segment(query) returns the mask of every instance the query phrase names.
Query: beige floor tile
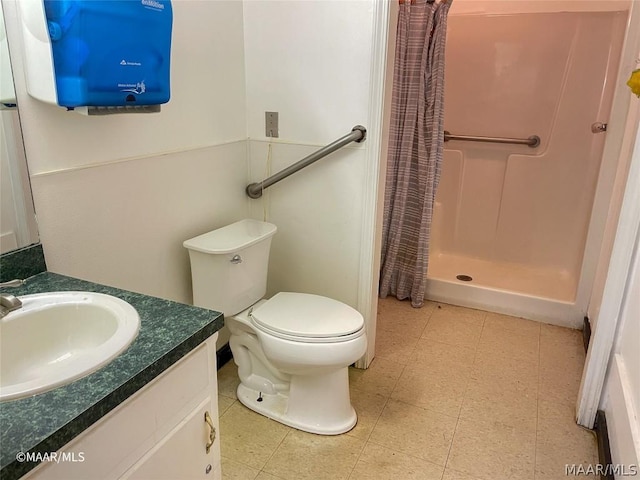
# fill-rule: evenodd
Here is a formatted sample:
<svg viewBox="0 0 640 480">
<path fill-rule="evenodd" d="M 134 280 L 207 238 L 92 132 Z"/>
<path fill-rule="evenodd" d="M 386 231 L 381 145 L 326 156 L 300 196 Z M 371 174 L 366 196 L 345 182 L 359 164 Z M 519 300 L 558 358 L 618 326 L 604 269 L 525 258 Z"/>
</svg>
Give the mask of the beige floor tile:
<svg viewBox="0 0 640 480">
<path fill-rule="evenodd" d="M 416 346 L 415 350 L 410 358 L 409 366 L 412 368 L 416 367 L 425 368 L 438 368 L 442 366 L 447 369 L 451 366 L 472 366 L 474 362 L 476 354 L 475 348 L 462 345 L 456 345 L 444 343 L 427 339 L 420 339 Z"/>
<path fill-rule="evenodd" d="M 541 363 L 546 362 L 550 364 L 560 361 L 564 363 L 576 363 L 580 365 L 584 363 L 585 355 L 581 331 L 546 325 L 541 326 L 540 348 L 541 354 Z"/>
<path fill-rule="evenodd" d="M 446 468 L 443 476 L 441 480 L 480 480 L 476 477 L 474 477 L 464 473 L 453 470 L 449 468 Z"/>
<path fill-rule="evenodd" d="M 471 420 L 484 420 L 494 422 L 500 422 L 513 427 L 525 427 L 535 430 L 537 422 L 537 393 L 535 389 L 515 389 L 509 384 L 487 378 L 480 380 L 471 380 L 467 387 L 459 417 Z"/>
<path fill-rule="evenodd" d="M 580 332 L 512 317 L 430 302 L 420 309 L 413 309 L 408 302 L 389 297 L 378 303 L 378 349 L 376 358 L 368 370 L 349 369 L 352 401 L 360 418 L 356 427 L 345 435 L 330 437 L 309 434 L 292 429 L 250 411 L 235 400 L 238 381 L 236 365 L 231 361 L 218 372 L 223 479 L 267 480 L 397 479 L 487 480 L 566 479 L 565 465 L 597 463 L 597 450 L 593 435 L 574 424 L 574 409 L 584 358 Z"/>
<path fill-rule="evenodd" d="M 567 328 L 557 327 L 553 325 L 542 325 L 540 329 L 540 358 L 539 397 L 544 400 L 571 405 L 575 404 L 579 389 L 585 358 L 584 348 L 582 344 L 582 335 L 580 331 Z"/>
<path fill-rule="evenodd" d="M 573 377 L 567 374 L 557 370 L 551 371 L 542 370 L 540 374 L 540 378 L 538 395 L 540 400 L 552 401 L 558 403 L 562 403 L 569 406 L 574 405 L 578 397 L 580 382 L 580 377 L 577 376 Z"/>
<path fill-rule="evenodd" d="M 368 438 L 385 406 L 388 397 L 380 394 L 368 392 L 353 388 L 351 388 L 350 394 L 352 404 L 358 416 L 357 424 L 348 434 L 364 440 Z"/>
<path fill-rule="evenodd" d="M 234 399 L 237 399 L 236 391 L 240 382 L 237 371 L 237 365 L 231 360 L 218 370 L 218 394 Z"/>
<path fill-rule="evenodd" d="M 489 328 L 495 328 L 507 330 L 521 335 L 538 337 L 540 335 L 541 327 L 541 323 L 517 317 L 488 312 L 485 321 L 485 326 Z"/>
<path fill-rule="evenodd" d="M 487 312 L 480 310 L 458 306 L 442 303 L 438 303 L 431 318 L 438 317 L 450 318 L 467 321 L 483 323 Z"/>
<path fill-rule="evenodd" d="M 477 310 L 470 310 L 471 314 L 460 314 L 456 311 L 449 309 L 436 309 L 432 315 L 421 337 L 423 339 L 436 341 L 452 345 L 461 345 L 474 348 L 477 346 L 482 332 L 483 324 L 483 317 L 476 314 Z"/>
<path fill-rule="evenodd" d="M 283 480 L 282 477 L 278 477 L 274 475 L 261 471 L 258 475 L 255 480 Z"/>
<path fill-rule="evenodd" d="M 581 376 L 585 361 L 585 355 L 583 351 L 577 352 L 570 352 L 568 348 L 563 349 L 558 346 L 547 346 L 541 346 L 540 363 L 540 368 L 547 371 L 556 370 L 568 373 L 573 376 Z"/>
<path fill-rule="evenodd" d="M 425 302 L 424 306 L 420 308 L 412 308 L 410 301 L 400 301 L 393 297 L 386 297 L 388 298 L 378 300 L 378 310 L 376 330 L 380 332 L 395 331 L 403 331 L 407 336 L 419 338 L 428 322 L 431 315 L 436 306 L 433 302 Z"/>
<path fill-rule="evenodd" d="M 390 400 L 381 415 L 370 437 L 369 442 L 409 455 L 420 458 L 444 467 L 457 421 L 456 417 L 452 417 L 401 402 Z"/>
<path fill-rule="evenodd" d="M 406 335 L 402 330 L 389 330 L 377 332 L 375 349 L 377 358 L 381 360 L 390 361 L 406 365 L 418 342 L 418 337 L 413 337 Z"/>
<path fill-rule="evenodd" d="M 577 431 L 582 431 L 586 430 L 576 424 L 576 412 L 575 405 L 567 405 L 544 400 L 540 400 L 538 404 L 538 430 L 543 436 L 548 437 L 551 435 L 561 438 L 565 435 L 570 435 Z"/>
<path fill-rule="evenodd" d="M 393 479 L 412 480 L 440 480 L 443 472 L 443 467 L 434 464 L 417 458 L 394 451 L 368 442 L 349 479 L 352 480 L 389 480 Z"/>
<path fill-rule="evenodd" d="M 454 346 L 426 340 L 421 340 L 417 351 L 408 366 L 404 370 L 391 395 L 392 398 L 412 405 L 430 409 L 443 414 L 457 417 L 463 400 L 466 387 L 472 373 L 474 353 L 472 349 L 460 346 Z"/>
<path fill-rule="evenodd" d="M 538 387 L 538 394 L 541 399 L 569 405 L 575 404 L 580 387 L 580 383 L 584 366 L 584 354 L 575 355 L 571 353 L 558 351 L 554 352 L 550 351 L 542 354 L 540 365 L 540 373 Z"/>
<path fill-rule="evenodd" d="M 582 337 L 582 333 L 580 330 L 567 328 L 543 323 L 540 330 L 541 342 L 554 343 L 558 344 L 565 348 L 569 345 L 576 345 L 580 347 L 583 352 L 584 350 Z"/>
<path fill-rule="evenodd" d="M 440 371 L 426 371 L 422 372 L 410 371 L 403 373 L 391 396 L 392 399 L 404 402 L 410 405 L 429 409 L 439 413 L 455 417 L 459 416 L 469 376 L 456 376 L 453 370 L 449 373 Z"/>
<path fill-rule="evenodd" d="M 530 480 L 534 478 L 535 446 L 536 433 L 535 429 L 517 428 L 499 423 L 477 422 L 461 418 L 457 426 L 447 464 L 447 468 L 474 476 L 482 480 L 506 479 L 513 480 Z"/>
<path fill-rule="evenodd" d="M 539 397 L 544 400 L 573 405 L 577 397 L 585 360 L 584 348 L 580 331 L 549 325 L 542 325 L 541 330 L 539 390 Z"/>
<path fill-rule="evenodd" d="M 590 466 L 594 469 L 598 462 L 597 454 L 591 454 L 589 450 L 595 449 L 596 440 L 594 435 L 592 435 L 588 432 L 584 432 L 581 436 L 573 436 L 561 444 L 547 442 L 544 440 L 538 440 L 536 447 L 536 474 L 537 478 L 551 479 L 565 479 L 569 476 L 566 469 L 571 465 L 583 465 L 585 469 Z M 591 475 L 586 478 L 599 478 L 599 475 Z"/>
<path fill-rule="evenodd" d="M 218 394 L 218 416 L 222 416 L 227 409 L 236 401 L 232 398 L 222 395 Z"/>
<path fill-rule="evenodd" d="M 239 462 L 233 461 L 223 456 L 221 460 L 222 468 L 222 480 L 254 480 L 260 474 L 259 470 Z"/>
<path fill-rule="evenodd" d="M 411 405 L 432 410 L 436 412 L 454 417 L 458 416 L 461 408 L 467 384 L 470 377 L 469 369 L 463 370 L 453 368 L 449 370 L 436 369 L 428 370 L 407 369 L 402 375 L 391 396 L 392 399 L 404 402 Z"/>
<path fill-rule="evenodd" d="M 364 441 L 348 435 L 326 436 L 310 434 L 293 429 L 286 437 L 263 469 L 263 471 L 287 480 L 347 479 L 353 469 L 364 446 Z"/>
<path fill-rule="evenodd" d="M 539 335 L 529 334 L 501 328 L 495 323 L 490 322 L 486 324 L 479 342 L 478 349 L 478 354 L 491 354 L 511 357 L 525 363 L 539 364 L 539 347 L 540 339 Z"/>
<path fill-rule="evenodd" d="M 476 355 L 471 376 L 473 380 L 496 386 L 503 389 L 509 389 L 529 395 L 537 393 L 538 387 L 538 383 L 539 367 L 537 362 L 533 361 L 522 361 L 522 359 L 497 351 L 479 350 Z"/>
<path fill-rule="evenodd" d="M 579 465 L 595 465 L 598 461 L 597 444 L 595 434 L 591 431 L 578 426 L 575 421 L 575 406 L 541 400 L 538 409 L 538 425 L 536 449 L 536 475 L 541 478 L 567 478 L 565 466 L 574 464 Z"/>
<path fill-rule="evenodd" d="M 350 386 L 357 389 L 373 393 L 377 393 L 384 396 L 389 396 L 393 390 L 405 367 L 404 365 L 396 362 L 375 358 L 367 370 L 349 367 L 349 378 Z"/>
<path fill-rule="evenodd" d="M 220 417 L 221 441 L 221 452 L 223 456 L 232 461 L 245 464 L 256 469 L 260 470 L 275 451 L 290 430 L 290 428 L 256 413 L 248 409 L 237 401 Z"/>
</svg>

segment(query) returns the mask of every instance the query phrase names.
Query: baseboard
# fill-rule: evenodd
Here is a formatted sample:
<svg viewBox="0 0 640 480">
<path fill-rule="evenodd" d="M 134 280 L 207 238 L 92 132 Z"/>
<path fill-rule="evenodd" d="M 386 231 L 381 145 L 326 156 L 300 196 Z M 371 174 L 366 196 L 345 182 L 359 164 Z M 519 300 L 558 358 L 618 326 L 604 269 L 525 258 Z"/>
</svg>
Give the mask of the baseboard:
<svg viewBox="0 0 640 480">
<path fill-rule="evenodd" d="M 587 352 L 591 336 L 591 330 L 590 321 L 589 319 L 586 315 L 583 320 L 583 331 L 582 329 L 583 337 L 583 341 L 585 352 Z"/>
<path fill-rule="evenodd" d="M 599 461 L 599 465 L 612 465 L 612 458 L 605 412 L 601 410 L 598 410 L 596 416 L 594 428 L 596 432 L 597 438 Z M 614 475 L 609 469 L 606 473 L 601 475 L 601 480 L 614 480 Z"/>
<path fill-rule="evenodd" d="M 216 354 L 217 358 L 217 368 L 218 370 L 232 359 L 232 353 L 230 347 L 228 343 L 225 343 L 221 348 L 217 350 Z"/>
<path fill-rule="evenodd" d="M 489 311 L 501 314 L 509 315 L 546 323 L 567 328 L 582 329 L 584 312 L 573 303 L 547 299 L 513 292 L 506 292 L 478 286 L 428 278 L 426 285 L 425 299 L 433 301 Z"/>
</svg>

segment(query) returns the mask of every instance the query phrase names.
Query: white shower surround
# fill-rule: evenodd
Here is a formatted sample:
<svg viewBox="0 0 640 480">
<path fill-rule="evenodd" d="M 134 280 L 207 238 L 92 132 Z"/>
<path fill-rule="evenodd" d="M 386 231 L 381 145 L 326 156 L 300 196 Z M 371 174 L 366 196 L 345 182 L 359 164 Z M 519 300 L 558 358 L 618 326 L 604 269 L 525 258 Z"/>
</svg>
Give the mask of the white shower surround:
<svg viewBox="0 0 640 480">
<path fill-rule="evenodd" d="M 452 15 L 449 20 L 445 126 L 451 133 L 487 136 L 522 137 L 537 134 L 543 139 L 540 148 L 460 142 L 447 143 L 433 226 L 427 299 L 489 310 L 579 329 L 586 311 L 593 278 L 591 259 L 584 254 L 606 135 L 592 135 L 589 125 L 609 118 L 627 12 L 559 12 L 494 15 Z M 537 24 L 545 26 L 546 39 L 532 36 Z M 458 274 L 473 276 L 471 283 L 455 279 Z M 472 43 L 464 32 L 474 31 Z M 501 42 L 492 41 L 494 31 Z"/>
</svg>

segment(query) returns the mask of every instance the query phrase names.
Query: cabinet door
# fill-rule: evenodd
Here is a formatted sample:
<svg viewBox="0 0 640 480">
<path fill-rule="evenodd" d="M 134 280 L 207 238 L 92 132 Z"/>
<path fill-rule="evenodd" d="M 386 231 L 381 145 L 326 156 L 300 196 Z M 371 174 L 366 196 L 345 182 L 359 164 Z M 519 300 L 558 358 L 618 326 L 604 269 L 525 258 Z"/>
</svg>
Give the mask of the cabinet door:
<svg viewBox="0 0 640 480">
<path fill-rule="evenodd" d="M 220 477 L 220 472 L 216 467 L 220 465 L 220 455 L 216 401 L 209 397 L 196 408 L 135 465 L 120 478 L 130 480 L 191 480 L 199 479 L 212 480 Z M 212 437 L 212 431 L 216 436 L 207 454 L 206 446 Z M 205 420 L 205 412 L 209 415 L 213 423 L 213 430 Z"/>
</svg>

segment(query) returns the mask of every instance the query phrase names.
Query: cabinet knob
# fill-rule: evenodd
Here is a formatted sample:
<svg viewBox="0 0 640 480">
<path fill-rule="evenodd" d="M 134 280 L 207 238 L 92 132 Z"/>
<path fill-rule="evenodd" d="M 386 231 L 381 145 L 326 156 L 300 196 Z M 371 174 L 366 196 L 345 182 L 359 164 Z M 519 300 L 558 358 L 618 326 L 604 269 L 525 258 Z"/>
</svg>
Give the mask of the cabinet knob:
<svg viewBox="0 0 640 480">
<path fill-rule="evenodd" d="M 208 411 L 205 410 L 204 419 L 209 428 L 209 439 L 206 445 L 206 453 L 208 454 L 215 440 L 216 436 L 216 430 L 210 415 Z"/>
</svg>

